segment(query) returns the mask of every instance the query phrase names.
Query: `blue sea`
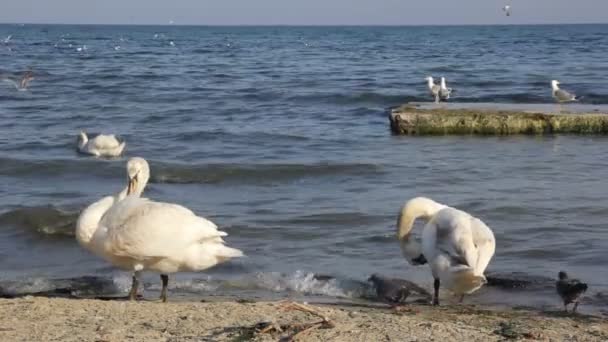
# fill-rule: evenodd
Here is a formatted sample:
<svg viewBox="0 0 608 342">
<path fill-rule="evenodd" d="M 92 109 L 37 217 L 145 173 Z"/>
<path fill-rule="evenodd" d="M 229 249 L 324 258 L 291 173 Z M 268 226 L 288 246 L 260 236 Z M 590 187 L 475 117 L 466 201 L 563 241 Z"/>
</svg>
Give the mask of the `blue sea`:
<svg viewBox="0 0 608 342">
<path fill-rule="evenodd" d="M 391 135 L 387 115 L 390 108 L 411 101 L 430 102 L 424 78 L 445 76 L 454 91 L 451 102 L 552 104 L 550 81 L 557 78 L 565 89 L 582 95 L 582 104 L 608 105 L 608 25 L 380 27 L 231 27 L 0 25 L 0 79 L 16 79 L 28 69 L 36 76 L 26 91 L 19 91 L 9 82 L 0 82 L 0 288 L 4 294 L 42 292 L 85 283 L 104 293 L 125 293 L 131 277 L 79 247 L 74 237 L 74 225 L 81 209 L 105 195 L 114 194 L 125 186 L 125 161 L 138 155 L 150 161 L 152 178 L 145 195 L 155 200 L 178 203 L 213 221 L 229 234 L 226 243 L 244 251 L 248 256 L 204 272 L 178 274 L 170 280 L 171 297 L 226 295 L 265 297 L 310 296 L 326 300 L 356 300 L 370 290 L 365 281 L 372 272 L 413 280 L 431 289 L 432 279 L 427 266 L 412 267 L 402 258 L 395 236 L 396 215 L 405 200 L 422 195 L 467 211 L 485 221 L 495 232 L 498 247 L 487 274 L 527 281 L 524 288 L 504 289 L 486 286 L 465 300 L 479 305 L 526 306 L 558 310 L 562 307 L 553 287 L 558 270 L 564 270 L 590 284 L 581 312 L 600 312 L 608 310 L 608 237 L 607 138 L 599 136 L 403 137 Z M 102 159 L 76 154 L 76 135 L 80 132 L 115 134 L 128 142 L 123 158 Z M 156 296 L 161 284 L 156 274 L 145 277 L 147 296 Z"/>
</svg>

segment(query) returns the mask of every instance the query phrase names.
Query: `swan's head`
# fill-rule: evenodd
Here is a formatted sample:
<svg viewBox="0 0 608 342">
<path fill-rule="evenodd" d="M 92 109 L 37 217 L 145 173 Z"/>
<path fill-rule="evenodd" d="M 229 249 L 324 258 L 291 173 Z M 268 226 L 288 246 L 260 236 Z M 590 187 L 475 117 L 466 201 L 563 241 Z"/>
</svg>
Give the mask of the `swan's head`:
<svg viewBox="0 0 608 342">
<path fill-rule="evenodd" d="M 138 157 L 134 157 L 129 159 L 127 163 L 127 170 L 128 182 L 127 195 L 135 194 L 140 195 L 143 191 L 149 179 L 150 175 L 150 171 L 149 166 L 146 160 L 142 158 Z"/>
<path fill-rule="evenodd" d="M 560 82 L 556 80 L 552 80 L 551 82 L 552 88 L 555 88 L 553 89 L 557 88 L 560 83 Z"/>
<path fill-rule="evenodd" d="M 428 76 L 424 79 L 430 83 L 433 83 L 434 80 L 432 76 Z"/>
<path fill-rule="evenodd" d="M 412 238 L 400 241 L 400 245 L 402 252 L 402 254 L 409 264 L 414 265 L 422 265 L 427 263 L 427 259 L 425 257 L 422 252 L 422 247 L 420 243 Z"/>
</svg>

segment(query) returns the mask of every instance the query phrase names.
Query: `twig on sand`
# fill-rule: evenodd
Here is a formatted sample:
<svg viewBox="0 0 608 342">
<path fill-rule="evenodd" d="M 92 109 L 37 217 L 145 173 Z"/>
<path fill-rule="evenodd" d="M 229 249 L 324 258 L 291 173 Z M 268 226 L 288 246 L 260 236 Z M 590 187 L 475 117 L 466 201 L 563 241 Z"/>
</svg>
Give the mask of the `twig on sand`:
<svg viewBox="0 0 608 342">
<path fill-rule="evenodd" d="M 318 328 L 322 328 L 327 329 L 335 327 L 335 325 L 328 317 L 324 315 L 317 309 L 304 304 L 302 304 L 295 302 L 282 302 L 280 305 L 281 308 L 286 311 L 300 311 L 308 313 L 321 318 L 321 321 L 299 324 L 290 325 L 296 332 L 288 338 L 289 341 L 293 341 L 300 337 L 304 336 L 314 329 Z"/>
</svg>

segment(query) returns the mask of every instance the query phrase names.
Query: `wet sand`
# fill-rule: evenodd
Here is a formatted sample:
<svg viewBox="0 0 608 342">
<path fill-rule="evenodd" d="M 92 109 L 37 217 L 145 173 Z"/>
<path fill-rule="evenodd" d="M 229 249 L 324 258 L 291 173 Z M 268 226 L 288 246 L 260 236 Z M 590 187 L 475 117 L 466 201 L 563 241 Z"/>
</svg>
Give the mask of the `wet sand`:
<svg viewBox="0 0 608 342">
<path fill-rule="evenodd" d="M 283 302 L 216 301 L 212 302 L 180 301 L 163 304 L 157 301 L 141 301 L 137 302 L 52 298 L 28 296 L 16 299 L 0 299 L 0 341 L 266 341 L 291 340 L 296 333 L 308 323 L 321 321 L 319 317 L 307 312 L 288 310 Z M 498 341 L 507 339 L 549 341 L 608 341 L 608 321 L 602 317 L 566 314 L 559 311 L 493 310 L 471 305 L 449 305 L 438 307 L 423 305 L 408 305 L 400 313 L 380 304 L 343 304 L 309 304 L 329 320 L 334 327 L 322 326 L 313 328 L 296 336 L 294 340 L 305 341 Z M 282 327 L 283 332 L 278 332 L 272 327 Z M 274 325 L 260 324 L 271 321 Z"/>
</svg>

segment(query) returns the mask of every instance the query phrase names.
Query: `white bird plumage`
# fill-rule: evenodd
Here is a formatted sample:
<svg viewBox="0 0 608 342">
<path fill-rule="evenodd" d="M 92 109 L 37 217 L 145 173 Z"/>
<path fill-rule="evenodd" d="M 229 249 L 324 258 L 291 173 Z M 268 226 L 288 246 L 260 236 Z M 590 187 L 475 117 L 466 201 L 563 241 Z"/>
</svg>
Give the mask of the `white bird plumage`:
<svg viewBox="0 0 608 342">
<path fill-rule="evenodd" d="M 449 99 L 452 91 L 452 88 L 448 88 L 446 84 L 446 80 L 445 77 L 441 77 L 440 86 L 440 92 L 439 92 L 441 99 L 445 100 Z"/>
<path fill-rule="evenodd" d="M 149 165 L 143 158 L 132 158 L 127 162 L 128 186 L 118 195 L 105 197 L 86 208 L 79 217 L 76 228 L 76 238 L 82 246 L 116 266 L 134 272 L 132 286 L 129 295 L 130 299 L 135 299 L 139 282 L 139 276 L 141 271 L 151 271 L 160 273 L 162 282 L 161 299 L 166 302 L 167 294 L 168 274 L 183 271 L 201 271 L 232 258 L 244 256 L 240 250 L 225 246 L 223 238 L 227 233 L 218 230 L 214 223 L 195 214 L 190 210 L 177 204 L 158 202 L 139 197 L 143 191 L 149 178 Z"/>
<path fill-rule="evenodd" d="M 556 80 L 552 80 L 551 83 L 552 91 L 552 95 L 557 102 L 571 102 L 578 101 L 578 99 L 575 95 L 568 92 L 564 90 L 559 88 L 559 86 L 560 82 Z"/>
<path fill-rule="evenodd" d="M 106 135 L 100 134 L 90 140 L 85 132 L 81 131 L 78 136 L 77 147 L 79 152 L 100 157 L 115 157 L 121 155 L 126 145 L 125 141 L 120 142 L 114 135 Z"/>
<path fill-rule="evenodd" d="M 434 293 L 433 304 L 438 305 L 439 301 L 438 295 L 440 284 L 444 284 L 450 290 L 463 298 L 464 294 L 469 294 L 480 288 L 486 281 L 484 272 L 493 256 L 495 251 L 495 239 L 491 229 L 480 220 L 463 211 L 440 204 L 430 199 L 422 197 L 418 197 L 408 201 L 402 208 L 397 225 L 397 234 L 403 254 L 410 264 L 417 265 L 428 263 L 434 278 Z M 427 222 L 423 229 L 420 243 L 410 236 L 414 221 L 419 218 L 423 219 Z"/>
<path fill-rule="evenodd" d="M 424 79 L 427 81 L 427 87 L 429 91 L 430 94 L 434 97 L 435 103 L 439 103 L 440 93 L 440 86 L 435 84 L 432 76 L 429 76 Z"/>
</svg>

